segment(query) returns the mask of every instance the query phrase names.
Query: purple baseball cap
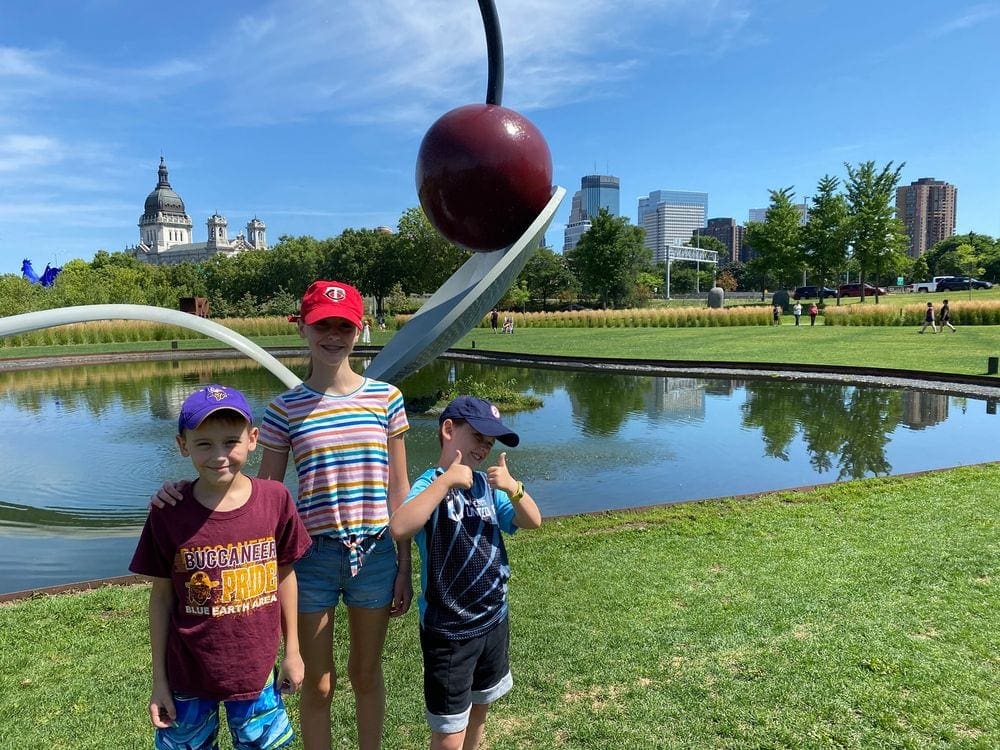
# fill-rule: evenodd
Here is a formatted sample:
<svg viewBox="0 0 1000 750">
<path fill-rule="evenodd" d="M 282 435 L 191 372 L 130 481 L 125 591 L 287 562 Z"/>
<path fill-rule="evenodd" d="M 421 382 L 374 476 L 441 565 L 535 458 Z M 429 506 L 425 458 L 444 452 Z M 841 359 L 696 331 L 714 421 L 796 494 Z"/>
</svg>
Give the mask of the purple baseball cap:
<svg viewBox="0 0 1000 750">
<path fill-rule="evenodd" d="M 185 429 L 195 429 L 211 414 L 217 411 L 225 409 L 234 411 L 242 415 L 251 425 L 253 421 L 252 411 L 244 395 L 238 390 L 224 386 L 213 384 L 198 389 L 191 393 L 185 400 L 182 406 L 178 420 L 178 433 L 182 434 Z"/>
<path fill-rule="evenodd" d="M 485 400 L 472 396 L 465 395 L 457 397 L 446 406 L 439 418 L 439 424 L 445 420 L 459 418 L 463 419 L 482 435 L 493 437 L 509 447 L 516 447 L 519 443 L 519 436 L 501 421 L 500 413 L 496 406 Z"/>
</svg>

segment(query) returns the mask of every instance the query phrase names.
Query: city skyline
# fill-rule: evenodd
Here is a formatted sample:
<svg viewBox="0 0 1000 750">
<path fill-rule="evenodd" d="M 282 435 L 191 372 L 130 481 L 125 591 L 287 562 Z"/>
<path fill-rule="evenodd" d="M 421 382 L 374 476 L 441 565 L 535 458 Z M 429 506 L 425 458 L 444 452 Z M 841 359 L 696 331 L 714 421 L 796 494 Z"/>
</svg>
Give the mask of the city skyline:
<svg viewBox="0 0 1000 750">
<path fill-rule="evenodd" d="M 454 107 L 484 99 L 486 73 L 485 43 L 476 3 L 343 0 L 333 6 L 308 0 L 199 5 L 180 0 L 167 15 L 155 6 L 116 2 L 69 4 L 41 0 L 30 5 L 7 3 L 0 14 L 0 273 L 18 273 L 23 257 L 39 268 L 134 245 L 139 214 L 161 154 L 191 216 L 266 217 L 271 245 L 282 235 L 335 236 L 348 227 L 395 226 L 404 211 L 418 204 L 413 173 L 420 140 L 434 119 Z M 960 188 L 956 232 L 978 231 L 1000 237 L 1000 135 L 996 131 L 1000 66 L 989 64 L 1000 25 L 1000 3 L 963 2 L 947 7 L 931 2 L 831 3 L 634 0 L 626 10 L 595 0 L 498 0 L 506 60 L 504 104 L 527 115 L 545 135 L 553 155 L 554 181 L 572 194 L 582 175 L 602 173 L 620 177 L 623 214 L 635 222 L 635 199 L 667 187 L 709 193 L 709 217 L 741 218 L 768 201 L 768 190 L 794 186 L 797 203 L 827 174 L 845 178 L 843 162 L 905 163 L 900 185 L 931 175 Z M 566 197 L 547 236 L 556 248 L 572 207 Z M 912 108 L 934 90 L 933 107 Z"/>
</svg>

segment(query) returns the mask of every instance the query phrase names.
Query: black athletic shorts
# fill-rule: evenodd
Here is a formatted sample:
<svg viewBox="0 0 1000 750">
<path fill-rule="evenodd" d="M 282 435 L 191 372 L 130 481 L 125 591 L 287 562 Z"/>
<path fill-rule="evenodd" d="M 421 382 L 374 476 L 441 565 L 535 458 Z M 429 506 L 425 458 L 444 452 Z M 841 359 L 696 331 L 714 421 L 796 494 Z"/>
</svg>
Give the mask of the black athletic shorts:
<svg viewBox="0 0 1000 750">
<path fill-rule="evenodd" d="M 449 640 L 421 630 L 420 634 L 424 665 L 424 690 L 427 721 L 432 731 L 443 733 L 459 732 L 466 728 L 472 704 L 489 704 L 506 694 L 513 686 L 509 663 L 509 630 L 508 619 L 506 614 L 491 631 L 479 637 L 461 640 Z"/>
</svg>

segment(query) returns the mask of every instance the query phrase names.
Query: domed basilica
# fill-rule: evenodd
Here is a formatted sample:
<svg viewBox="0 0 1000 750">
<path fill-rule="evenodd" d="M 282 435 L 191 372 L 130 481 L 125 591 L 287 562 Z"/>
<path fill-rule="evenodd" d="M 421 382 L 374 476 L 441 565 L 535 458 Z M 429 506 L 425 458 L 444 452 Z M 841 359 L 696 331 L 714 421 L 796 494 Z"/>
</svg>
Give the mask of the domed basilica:
<svg viewBox="0 0 1000 750">
<path fill-rule="evenodd" d="M 138 224 L 140 237 L 138 244 L 125 251 L 144 262 L 159 265 L 186 262 L 200 262 L 220 253 L 231 256 L 248 249 L 267 249 L 265 223 L 255 217 L 246 225 L 246 234 L 239 234 L 233 239 L 228 239 L 226 218 L 216 213 L 207 219 L 208 241 L 199 243 L 192 242 L 192 221 L 186 213 L 183 200 L 171 187 L 165 162 L 161 155 L 156 188 L 146 197 L 143 213 Z"/>
</svg>

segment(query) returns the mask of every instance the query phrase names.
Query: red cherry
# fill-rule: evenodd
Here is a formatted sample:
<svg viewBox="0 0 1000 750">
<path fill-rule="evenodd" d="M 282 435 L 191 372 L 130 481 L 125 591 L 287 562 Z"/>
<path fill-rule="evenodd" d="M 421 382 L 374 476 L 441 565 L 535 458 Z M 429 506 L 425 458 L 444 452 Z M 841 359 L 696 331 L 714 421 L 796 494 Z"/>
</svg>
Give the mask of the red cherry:
<svg viewBox="0 0 1000 750">
<path fill-rule="evenodd" d="M 433 226 L 450 241 L 471 251 L 487 252 L 507 247 L 517 240 L 550 200 L 552 177 L 551 154 L 542 134 L 528 119 L 509 109 L 491 104 L 470 104 L 455 109 L 442 116 L 429 129 L 420 146 L 416 171 L 416 183 L 421 206 Z"/>
</svg>

